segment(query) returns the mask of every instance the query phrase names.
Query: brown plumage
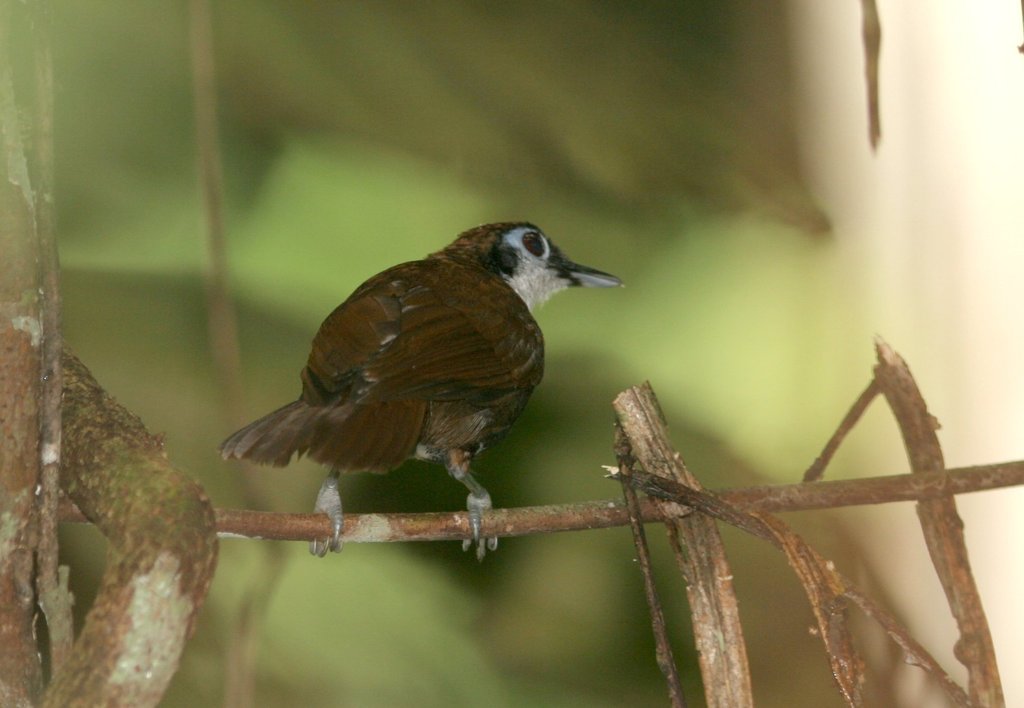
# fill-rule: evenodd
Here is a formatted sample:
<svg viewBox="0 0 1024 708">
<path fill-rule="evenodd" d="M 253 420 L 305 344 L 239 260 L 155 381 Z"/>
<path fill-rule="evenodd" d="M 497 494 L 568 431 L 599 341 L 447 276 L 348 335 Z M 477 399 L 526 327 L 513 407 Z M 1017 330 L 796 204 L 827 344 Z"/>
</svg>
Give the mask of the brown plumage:
<svg viewBox="0 0 1024 708">
<path fill-rule="evenodd" d="M 336 534 L 326 545 L 315 541 L 311 550 L 321 556 L 327 546 L 340 547 L 341 510 L 336 477 L 339 472 L 362 471 L 386 472 L 413 456 L 447 465 L 448 471 L 470 489 L 469 505 L 480 557 L 479 517 L 491 504 L 486 492 L 468 472 L 472 457 L 504 437 L 543 375 L 544 338 L 529 308 L 569 285 L 611 286 L 619 283 L 614 277 L 571 262 L 531 224 L 489 224 L 465 232 L 448 247 L 421 260 L 397 265 L 369 279 L 327 317 L 314 339 L 302 378 L 301 398 L 262 417 L 230 436 L 221 446 L 222 456 L 281 466 L 304 454 L 332 468 L 316 506 L 333 517 Z"/>
</svg>

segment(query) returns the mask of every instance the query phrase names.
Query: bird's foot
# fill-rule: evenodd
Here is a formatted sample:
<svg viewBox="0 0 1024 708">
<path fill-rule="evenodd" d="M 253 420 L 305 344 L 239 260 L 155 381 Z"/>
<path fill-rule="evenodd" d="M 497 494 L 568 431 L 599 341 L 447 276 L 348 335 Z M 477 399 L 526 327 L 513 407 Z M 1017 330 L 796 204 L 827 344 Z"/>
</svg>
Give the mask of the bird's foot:
<svg viewBox="0 0 1024 708">
<path fill-rule="evenodd" d="M 339 481 L 337 473 L 332 473 L 324 480 L 317 496 L 313 512 L 324 513 L 329 517 L 332 523 L 332 534 L 329 538 L 311 540 L 309 545 L 310 553 L 318 557 L 323 557 L 329 550 L 333 552 L 340 552 L 342 548 L 341 532 L 343 527 L 343 518 L 342 505 L 339 490 Z"/>
<path fill-rule="evenodd" d="M 467 499 L 467 506 L 472 534 L 472 539 L 464 539 L 462 546 L 464 551 L 468 550 L 475 541 L 476 545 L 476 558 L 482 562 L 487 550 L 495 551 L 498 545 L 498 537 L 481 538 L 482 520 L 483 511 L 489 511 L 492 507 L 491 497 L 485 490 L 481 493 L 471 493 Z"/>
</svg>

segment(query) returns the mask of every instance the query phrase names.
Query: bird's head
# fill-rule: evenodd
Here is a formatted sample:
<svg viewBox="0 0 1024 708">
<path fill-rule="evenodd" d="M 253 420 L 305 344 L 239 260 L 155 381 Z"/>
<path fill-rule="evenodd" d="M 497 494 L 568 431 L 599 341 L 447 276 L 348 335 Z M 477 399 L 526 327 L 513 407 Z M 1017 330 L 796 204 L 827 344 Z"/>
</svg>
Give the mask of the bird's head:
<svg viewBox="0 0 1024 708">
<path fill-rule="evenodd" d="M 502 277 L 532 310 L 559 291 L 572 286 L 597 287 L 614 287 L 622 284 L 616 276 L 573 262 L 535 225 L 524 222 L 482 224 L 463 233 L 452 243 L 434 256 L 470 261 Z"/>
</svg>

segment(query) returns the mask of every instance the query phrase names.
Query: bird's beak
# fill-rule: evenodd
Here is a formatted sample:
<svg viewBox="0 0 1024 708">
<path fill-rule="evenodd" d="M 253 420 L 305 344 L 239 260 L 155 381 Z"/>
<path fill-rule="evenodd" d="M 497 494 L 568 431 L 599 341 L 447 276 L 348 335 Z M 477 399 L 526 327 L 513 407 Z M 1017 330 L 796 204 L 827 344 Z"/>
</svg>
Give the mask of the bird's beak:
<svg viewBox="0 0 1024 708">
<path fill-rule="evenodd" d="M 599 287 L 603 288 L 619 286 L 623 283 L 619 278 L 605 272 L 586 266 L 574 263 L 566 259 L 564 266 L 564 272 L 570 281 L 572 285 L 588 287 Z"/>
</svg>

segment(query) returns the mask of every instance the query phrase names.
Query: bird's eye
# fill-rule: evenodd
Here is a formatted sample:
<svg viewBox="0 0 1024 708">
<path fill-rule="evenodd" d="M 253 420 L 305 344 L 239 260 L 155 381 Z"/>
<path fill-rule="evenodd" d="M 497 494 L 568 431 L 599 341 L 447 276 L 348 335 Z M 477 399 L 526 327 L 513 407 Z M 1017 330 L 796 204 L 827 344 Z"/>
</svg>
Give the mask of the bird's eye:
<svg viewBox="0 0 1024 708">
<path fill-rule="evenodd" d="M 545 250 L 545 244 L 542 236 L 535 231 L 528 231 L 522 237 L 522 244 L 531 254 L 537 257 L 543 257 Z"/>
</svg>

